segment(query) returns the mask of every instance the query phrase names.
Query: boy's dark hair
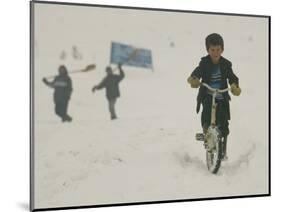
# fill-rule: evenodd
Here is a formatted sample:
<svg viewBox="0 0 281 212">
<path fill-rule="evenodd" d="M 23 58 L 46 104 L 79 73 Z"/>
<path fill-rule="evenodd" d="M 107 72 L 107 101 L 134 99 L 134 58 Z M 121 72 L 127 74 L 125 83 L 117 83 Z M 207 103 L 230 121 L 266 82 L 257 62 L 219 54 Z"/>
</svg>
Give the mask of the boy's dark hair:
<svg viewBox="0 0 281 212">
<path fill-rule="evenodd" d="M 68 73 L 67 69 L 65 65 L 60 65 L 59 68 L 59 74 L 67 75 Z"/>
<path fill-rule="evenodd" d="M 211 33 L 213 34 L 208 35 L 205 40 L 206 48 L 208 52 L 208 48 L 209 49 L 211 45 L 214 46 L 218 46 L 218 45 L 222 47 L 223 50 L 224 48 L 224 42 L 222 36 L 216 33 Z"/>
</svg>

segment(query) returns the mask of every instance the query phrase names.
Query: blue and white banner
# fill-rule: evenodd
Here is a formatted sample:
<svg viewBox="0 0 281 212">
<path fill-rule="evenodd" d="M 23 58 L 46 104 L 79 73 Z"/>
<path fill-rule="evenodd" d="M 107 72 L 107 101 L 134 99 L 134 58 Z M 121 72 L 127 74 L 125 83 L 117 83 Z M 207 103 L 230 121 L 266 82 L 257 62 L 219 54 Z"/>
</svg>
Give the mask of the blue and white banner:
<svg viewBox="0 0 281 212">
<path fill-rule="evenodd" d="M 111 55 L 110 62 L 114 64 L 118 64 L 119 63 L 137 67 L 148 68 L 153 68 L 152 61 L 152 55 L 151 50 L 146 49 L 136 48 L 132 46 L 127 45 L 115 42 L 112 42 L 111 47 Z"/>
</svg>

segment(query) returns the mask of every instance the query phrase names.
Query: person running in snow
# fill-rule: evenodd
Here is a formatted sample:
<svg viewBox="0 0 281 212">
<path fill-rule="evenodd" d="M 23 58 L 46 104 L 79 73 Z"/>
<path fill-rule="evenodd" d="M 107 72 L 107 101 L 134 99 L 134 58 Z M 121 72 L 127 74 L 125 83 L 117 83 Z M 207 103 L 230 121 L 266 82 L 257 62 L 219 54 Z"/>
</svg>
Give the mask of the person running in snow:
<svg viewBox="0 0 281 212">
<path fill-rule="evenodd" d="M 56 76 L 52 82 L 50 82 L 45 78 L 43 78 L 43 82 L 48 86 L 52 88 L 54 88 L 54 96 L 55 110 L 55 114 L 59 116 L 63 122 L 68 121 L 66 122 L 70 122 L 72 121 L 72 117 L 70 117 L 67 113 L 68 104 L 71 96 L 72 90 L 72 81 L 68 74 L 68 72 L 65 66 L 61 65 L 58 70 L 59 74 Z"/>
<path fill-rule="evenodd" d="M 106 72 L 107 74 L 105 78 L 97 85 L 96 85 L 92 88 L 92 92 L 105 88 L 106 90 L 106 97 L 108 101 L 110 114 L 112 120 L 116 119 L 117 117 L 115 110 L 115 105 L 118 97 L 120 97 L 119 84 L 121 80 L 125 77 L 124 71 L 122 69 L 122 65 L 118 63 L 119 75 L 113 74 L 113 71 L 111 67 L 109 66 L 106 67 Z"/>
<path fill-rule="evenodd" d="M 200 87 L 197 98 L 197 105 L 196 112 L 198 113 L 200 110 L 200 105 L 203 104 L 203 110 L 201 116 L 201 124 L 205 134 L 211 122 L 211 112 L 212 98 L 211 94 L 204 86 L 200 86 L 200 80 L 214 88 L 221 89 L 227 88 L 227 80 L 231 87 L 231 91 L 234 96 L 239 96 L 241 92 L 239 85 L 239 80 L 237 76 L 233 73 L 232 67 L 232 63 L 228 60 L 221 56 L 224 50 L 224 42 L 222 36 L 216 33 L 214 33 L 207 36 L 205 40 L 206 49 L 209 55 L 202 57 L 198 67 L 195 68 L 195 69 L 188 78 L 187 81 L 191 86 L 192 88 L 196 88 Z M 229 135 L 229 131 L 230 109 L 229 105 L 230 97 L 228 92 L 217 95 L 216 100 L 217 106 L 216 117 L 216 121 L 225 142 L 224 151 L 224 158 L 227 159 L 226 153 L 226 149 L 227 137 Z"/>
</svg>

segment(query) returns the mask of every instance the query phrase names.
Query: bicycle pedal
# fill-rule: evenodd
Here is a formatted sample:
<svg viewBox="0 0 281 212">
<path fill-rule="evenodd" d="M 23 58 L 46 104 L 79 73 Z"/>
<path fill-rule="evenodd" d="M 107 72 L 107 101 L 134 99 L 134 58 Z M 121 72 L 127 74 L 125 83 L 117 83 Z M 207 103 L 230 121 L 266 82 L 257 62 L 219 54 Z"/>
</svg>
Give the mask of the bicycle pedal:
<svg viewBox="0 0 281 212">
<path fill-rule="evenodd" d="M 197 141 L 204 141 L 205 139 L 205 135 L 202 133 L 196 133 L 196 136 L 195 137 Z"/>
</svg>

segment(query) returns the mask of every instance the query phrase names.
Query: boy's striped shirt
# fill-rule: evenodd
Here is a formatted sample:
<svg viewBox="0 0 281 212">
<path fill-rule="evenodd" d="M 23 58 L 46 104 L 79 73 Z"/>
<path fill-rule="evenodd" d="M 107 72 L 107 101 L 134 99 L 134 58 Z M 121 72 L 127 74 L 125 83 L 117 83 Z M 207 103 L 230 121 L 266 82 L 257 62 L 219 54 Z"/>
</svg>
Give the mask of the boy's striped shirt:
<svg viewBox="0 0 281 212">
<path fill-rule="evenodd" d="M 210 80 L 209 85 L 213 88 L 221 89 L 221 73 L 220 66 L 217 64 L 212 67 Z M 223 97 L 222 93 L 218 93 L 216 96 L 216 99 L 221 99 L 219 100 L 223 99 Z M 212 92 L 208 90 L 207 92 L 210 94 L 212 94 Z"/>
</svg>

